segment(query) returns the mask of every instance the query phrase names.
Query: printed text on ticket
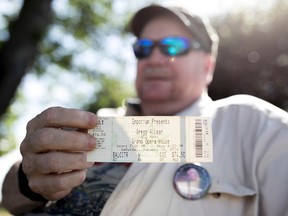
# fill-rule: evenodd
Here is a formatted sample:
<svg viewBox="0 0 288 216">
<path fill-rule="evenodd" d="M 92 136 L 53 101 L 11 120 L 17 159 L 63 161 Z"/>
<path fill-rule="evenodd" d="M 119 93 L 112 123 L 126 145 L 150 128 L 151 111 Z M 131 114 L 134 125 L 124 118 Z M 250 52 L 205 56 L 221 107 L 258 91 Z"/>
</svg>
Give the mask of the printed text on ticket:
<svg viewBox="0 0 288 216">
<path fill-rule="evenodd" d="M 87 132 L 97 138 L 97 148 L 87 154 L 87 161 L 96 162 L 143 162 L 147 163 L 172 162 L 213 162 L 213 156 L 212 133 L 210 119 L 205 117 L 177 116 L 132 116 L 123 117 L 98 117 L 98 123 L 97 127 Z"/>
</svg>

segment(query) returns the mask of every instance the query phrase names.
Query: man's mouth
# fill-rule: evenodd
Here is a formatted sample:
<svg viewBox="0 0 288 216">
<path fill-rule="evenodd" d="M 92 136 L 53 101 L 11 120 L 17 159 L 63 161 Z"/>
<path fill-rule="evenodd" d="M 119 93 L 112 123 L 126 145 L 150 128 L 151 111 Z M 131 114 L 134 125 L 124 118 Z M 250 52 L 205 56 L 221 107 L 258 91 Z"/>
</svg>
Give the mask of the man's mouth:
<svg viewBox="0 0 288 216">
<path fill-rule="evenodd" d="M 166 69 L 168 68 L 161 67 L 157 68 L 153 67 L 154 68 L 147 68 L 144 72 L 144 79 L 147 81 L 165 81 L 169 80 L 171 76 L 171 72 Z"/>
<path fill-rule="evenodd" d="M 168 77 L 160 76 L 149 76 L 145 78 L 145 80 L 150 81 L 167 81 L 168 79 Z"/>
</svg>

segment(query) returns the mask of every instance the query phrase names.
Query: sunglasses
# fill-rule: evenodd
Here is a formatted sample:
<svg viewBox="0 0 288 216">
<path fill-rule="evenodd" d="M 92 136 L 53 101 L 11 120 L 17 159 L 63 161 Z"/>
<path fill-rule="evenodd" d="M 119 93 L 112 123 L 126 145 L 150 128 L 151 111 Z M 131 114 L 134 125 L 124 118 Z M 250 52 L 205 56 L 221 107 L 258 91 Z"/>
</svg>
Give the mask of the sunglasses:
<svg viewBox="0 0 288 216">
<path fill-rule="evenodd" d="M 137 59 L 141 59 L 146 58 L 150 56 L 152 52 L 154 47 L 158 46 L 163 54 L 167 56 L 173 57 L 183 55 L 189 52 L 190 49 L 201 49 L 201 44 L 197 41 L 189 39 L 185 37 L 175 36 L 170 36 L 168 37 L 162 38 L 162 39 L 158 41 L 154 41 L 150 39 L 145 38 L 137 39 L 137 40 L 133 45 L 133 47 L 134 53 Z"/>
</svg>

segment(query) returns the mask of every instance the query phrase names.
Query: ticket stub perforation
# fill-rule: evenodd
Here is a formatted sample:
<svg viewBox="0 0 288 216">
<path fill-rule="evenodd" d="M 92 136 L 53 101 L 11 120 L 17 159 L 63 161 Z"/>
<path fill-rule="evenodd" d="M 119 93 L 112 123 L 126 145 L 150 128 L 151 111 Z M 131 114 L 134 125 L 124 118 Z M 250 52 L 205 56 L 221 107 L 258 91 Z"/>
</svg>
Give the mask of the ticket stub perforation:
<svg viewBox="0 0 288 216">
<path fill-rule="evenodd" d="M 87 161 L 96 162 L 143 162 L 147 163 L 176 162 L 213 162 L 213 156 L 212 133 L 210 119 L 205 117 L 177 116 L 126 116 L 122 117 L 98 117 L 98 123 L 96 127 L 87 132 L 97 138 L 97 148 L 87 154 Z"/>
</svg>

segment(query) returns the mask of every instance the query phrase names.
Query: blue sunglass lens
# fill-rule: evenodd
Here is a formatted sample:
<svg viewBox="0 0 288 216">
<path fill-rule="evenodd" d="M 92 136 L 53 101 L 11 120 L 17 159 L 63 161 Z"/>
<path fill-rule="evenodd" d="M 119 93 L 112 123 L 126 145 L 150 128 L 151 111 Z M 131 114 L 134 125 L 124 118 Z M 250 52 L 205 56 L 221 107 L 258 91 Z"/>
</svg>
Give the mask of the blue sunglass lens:
<svg viewBox="0 0 288 216">
<path fill-rule="evenodd" d="M 153 48 L 153 41 L 148 39 L 140 39 L 138 40 L 137 40 L 135 44 L 133 46 L 134 52 L 136 57 L 139 58 L 144 58 L 149 56 L 150 55 Z"/>
<path fill-rule="evenodd" d="M 189 40 L 185 38 L 181 37 L 169 37 L 162 39 L 160 43 L 161 43 L 161 50 L 167 55 L 171 56 L 175 56 L 180 55 L 186 53 L 189 49 Z"/>
<path fill-rule="evenodd" d="M 148 57 L 152 52 L 154 46 L 159 46 L 162 53 L 168 56 L 176 56 L 184 54 L 188 52 L 190 48 L 190 43 L 189 39 L 182 37 L 166 37 L 159 41 L 155 41 L 155 42 L 149 39 L 138 39 L 134 45 L 133 46 L 134 52 L 136 57 L 139 59 Z"/>
</svg>

